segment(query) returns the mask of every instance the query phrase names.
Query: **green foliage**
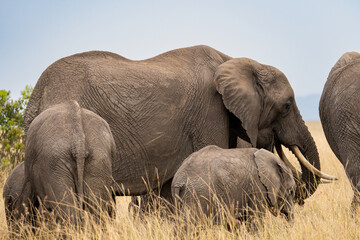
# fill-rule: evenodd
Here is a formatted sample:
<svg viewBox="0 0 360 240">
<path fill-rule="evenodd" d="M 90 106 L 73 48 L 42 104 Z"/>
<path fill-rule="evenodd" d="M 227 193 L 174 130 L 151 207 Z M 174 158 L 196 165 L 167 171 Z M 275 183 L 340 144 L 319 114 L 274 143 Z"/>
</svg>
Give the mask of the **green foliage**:
<svg viewBox="0 0 360 240">
<path fill-rule="evenodd" d="M 1 126 L 0 135 L 0 158 L 2 167 L 11 169 L 19 163 L 23 161 L 24 157 L 24 112 L 33 89 L 33 88 L 27 85 L 23 91 L 21 91 L 21 96 L 18 100 L 14 100 L 10 98 L 10 91 L 0 90 L 0 128 Z"/>
</svg>

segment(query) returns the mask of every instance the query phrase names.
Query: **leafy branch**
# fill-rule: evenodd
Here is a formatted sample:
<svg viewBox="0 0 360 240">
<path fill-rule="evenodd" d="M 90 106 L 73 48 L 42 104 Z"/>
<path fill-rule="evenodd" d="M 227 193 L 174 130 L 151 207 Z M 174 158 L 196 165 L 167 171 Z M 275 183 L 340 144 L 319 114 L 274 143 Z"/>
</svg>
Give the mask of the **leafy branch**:
<svg viewBox="0 0 360 240">
<path fill-rule="evenodd" d="M 24 157 L 24 113 L 29 99 L 33 89 L 32 87 L 27 85 L 23 91 L 21 91 L 21 97 L 16 100 L 10 99 L 10 91 L 0 90 L 0 125 L 1 129 L 0 134 L 0 156 L 1 164 L 2 168 L 9 168 L 11 169 L 19 163 L 23 161 Z"/>
</svg>

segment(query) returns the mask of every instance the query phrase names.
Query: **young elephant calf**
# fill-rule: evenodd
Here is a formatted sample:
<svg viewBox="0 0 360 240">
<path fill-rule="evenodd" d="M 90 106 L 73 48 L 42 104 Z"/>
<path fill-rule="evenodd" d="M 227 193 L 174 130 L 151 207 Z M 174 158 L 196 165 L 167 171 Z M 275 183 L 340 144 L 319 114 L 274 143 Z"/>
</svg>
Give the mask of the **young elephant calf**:
<svg viewBox="0 0 360 240">
<path fill-rule="evenodd" d="M 16 166 L 12 171 L 6 181 L 4 185 L 3 191 L 3 195 L 6 219 L 9 227 L 12 228 L 14 220 L 15 220 L 14 217 L 13 213 L 15 209 L 15 204 L 17 201 L 22 191 L 23 185 L 24 185 L 25 171 L 25 167 L 24 162 L 22 162 Z"/>
<path fill-rule="evenodd" d="M 12 215 L 14 219 L 19 219 L 26 214 L 26 208 L 29 208 L 28 204 L 36 204 L 40 199 L 39 207 L 54 212 L 60 220 L 69 217 L 73 221 L 77 220 L 78 209 L 88 208 L 92 213 L 101 208 L 112 213 L 112 197 L 109 191 L 113 183 L 112 174 L 112 163 L 116 156 L 116 149 L 114 140 L 108 124 L 99 116 L 88 110 L 81 108 L 76 101 L 70 101 L 56 105 L 44 111 L 33 120 L 27 132 L 25 152 L 25 172 L 24 183 L 18 198 L 9 196 L 4 191 L 4 197 L 8 199 L 12 206 L 6 206 L 8 210 L 7 215 Z M 10 175 L 8 192 L 17 191 L 18 186 L 10 186 L 18 183 L 14 183 L 15 176 Z M 20 172 L 14 170 L 14 175 Z"/>
<path fill-rule="evenodd" d="M 289 221 L 293 218 L 292 210 L 295 188 L 295 182 L 292 174 L 289 168 L 277 157 L 272 153 L 264 149 L 259 150 L 254 148 L 240 149 L 224 149 L 211 145 L 204 148 L 190 155 L 183 163 L 176 173 L 172 183 L 172 195 L 182 208 L 186 207 L 192 211 L 195 209 L 196 213 L 201 212 L 208 216 L 212 215 L 216 217 L 220 206 L 226 206 L 229 210 L 233 209 L 235 217 L 241 220 L 245 220 L 250 217 L 255 215 L 263 215 L 267 207 L 273 210 L 272 212 L 275 216 L 279 211 L 284 214 Z"/>
</svg>

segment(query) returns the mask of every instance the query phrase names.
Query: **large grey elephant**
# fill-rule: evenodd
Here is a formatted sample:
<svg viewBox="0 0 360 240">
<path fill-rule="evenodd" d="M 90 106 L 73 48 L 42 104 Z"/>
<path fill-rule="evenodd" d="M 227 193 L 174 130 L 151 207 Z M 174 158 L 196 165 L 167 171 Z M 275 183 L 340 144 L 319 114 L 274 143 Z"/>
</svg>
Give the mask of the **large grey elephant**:
<svg viewBox="0 0 360 240">
<path fill-rule="evenodd" d="M 116 149 L 114 140 L 108 124 L 96 114 L 86 109 L 81 108 L 77 102 L 72 100 L 52 106 L 39 114 L 32 122 L 27 131 L 24 162 L 25 168 L 24 183 L 19 196 L 14 205 L 12 214 L 16 220 L 20 219 L 25 215 L 30 203 L 38 208 L 55 212 L 57 219 L 62 220 L 70 218 L 72 222 L 77 222 L 79 215 L 78 209 L 86 209 L 93 213 L 98 214 L 100 209 L 113 213 L 113 196 L 111 188 L 113 184 L 112 171 L 112 164 L 116 159 Z M 22 184 L 18 182 L 13 184 Z"/>
<path fill-rule="evenodd" d="M 192 214 L 202 213 L 209 217 L 212 213 L 217 220 L 219 212 L 218 206 L 227 206 L 228 210 L 234 209 L 233 215 L 239 219 L 248 219 L 255 215 L 263 215 L 266 208 L 273 209 L 272 213 L 276 215 L 279 212 L 283 213 L 288 221 L 293 218 L 292 208 L 294 201 L 296 185 L 291 170 L 287 167 L 285 163 L 268 150 L 251 148 L 231 149 L 223 149 L 216 146 L 210 145 L 190 155 L 183 163 L 175 174 L 172 183 L 171 190 L 175 202 L 177 198 L 182 212 L 188 212 L 189 209 Z"/>
<path fill-rule="evenodd" d="M 308 165 L 301 160 L 302 178 L 307 190 L 304 194 L 297 194 L 298 198 L 306 198 L 315 191 L 322 175 L 315 176 L 307 167 L 320 169 L 319 155 L 314 141 L 303 120 L 295 103 L 293 90 L 284 74 L 274 67 L 262 64 L 247 58 L 232 58 L 208 46 L 196 46 L 167 52 L 146 60 L 134 61 L 110 52 L 94 51 L 77 54 L 58 60 L 45 70 L 34 88 L 25 113 L 25 131 L 28 136 L 27 130 L 37 115 L 54 105 L 70 100 L 76 100 L 80 106 L 97 114 L 108 123 L 115 139 L 118 157 L 113 163 L 113 176 L 118 186 L 117 194 L 139 195 L 145 193 L 149 187 L 154 188 L 172 179 L 184 159 L 194 152 L 208 145 L 216 145 L 223 148 L 236 148 L 237 136 L 250 142 L 252 146 L 272 150 L 274 143 L 296 150 L 300 158 L 304 160 L 303 155 L 308 161 Z"/>
<path fill-rule="evenodd" d="M 360 146 L 360 104 L 360 54 L 356 52 L 348 52 L 341 57 L 330 71 L 327 81 L 324 87 L 319 106 L 320 119 L 325 133 L 326 138 L 332 150 L 344 166 L 345 170 L 354 190 L 354 197 L 353 204 L 360 204 Z"/>
</svg>

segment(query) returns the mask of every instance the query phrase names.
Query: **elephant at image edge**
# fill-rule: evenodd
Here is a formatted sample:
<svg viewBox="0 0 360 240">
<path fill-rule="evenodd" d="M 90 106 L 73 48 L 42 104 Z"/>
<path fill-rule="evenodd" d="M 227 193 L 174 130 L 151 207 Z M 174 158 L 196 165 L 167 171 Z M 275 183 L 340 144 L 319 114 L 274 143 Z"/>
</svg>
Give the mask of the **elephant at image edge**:
<svg viewBox="0 0 360 240">
<path fill-rule="evenodd" d="M 22 162 L 16 166 L 11 172 L 6 181 L 4 185 L 3 192 L 4 206 L 6 218 L 9 227 L 11 231 L 17 231 L 14 229 L 12 229 L 13 225 L 13 224 L 16 220 L 14 217 L 15 205 L 22 191 L 23 185 L 24 185 L 25 173 L 25 166 L 24 162 Z"/>
<path fill-rule="evenodd" d="M 327 81 L 324 87 L 319 106 L 320 117 L 326 138 L 333 152 L 343 165 L 347 175 L 352 185 L 355 194 L 353 201 L 354 206 L 360 203 L 360 146 L 360 104 L 360 54 L 356 52 L 348 52 L 341 57 L 330 71 Z"/>
<path fill-rule="evenodd" d="M 293 90 L 284 74 L 274 67 L 262 64 L 247 58 L 232 58 L 208 46 L 195 46 L 170 51 L 149 59 L 138 61 L 133 61 L 113 53 L 100 51 L 94 51 L 76 54 L 56 61 L 44 71 L 34 88 L 25 113 L 25 133 L 35 117 L 43 111 L 52 106 L 72 99 L 77 101 L 81 107 L 96 113 L 108 123 L 115 139 L 118 157 L 113 163 L 113 177 L 119 186 L 117 195 L 139 195 L 147 192 L 147 188 L 152 188 L 171 180 L 182 161 L 192 153 L 208 145 L 216 145 L 223 148 L 235 148 L 237 136 L 248 141 L 255 147 L 272 150 L 274 145 L 296 149 L 299 157 L 305 156 L 311 164 L 306 165 L 301 161 L 302 179 L 308 191 L 298 191 L 297 199 L 305 199 L 315 191 L 319 182 L 319 176 L 315 177 L 305 166 L 320 169 L 320 162 L 316 145 L 301 116 L 295 102 Z"/>
<path fill-rule="evenodd" d="M 182 214 L 188 209 L 199 213 L 203 213 L 208 216 L 212 213 L 216 215 L 219 211 L 217 209 L 217 204 L 225 203 L 229 210 L 236 209 L 234 214 L 236 218 L 245 220 L 250 218 L 255 215 L 263 215 L 266 208 L 273 209 L 272 214 L 277 215 L 279 211 L 284 214 L 287 220 L 293 220 L 293 215 L 292 210 L 295 194 L 296 185 L 291 170 L 277 157 L 272 153 L 264 149 L 247 148 L 235 149 L 222 149 L 216 146 L 210 145 L 192 154 L 185 160 L 176 173 L 172 182 L 171 191 L 175 202 L 178 198 Z"/>
<path fill-rule="evenodd" d="M 112 163 L 116 158 L 115 143 L 108 124 L 98 116 L 89 110 L 80 108 L 76 101 L 70 101 L 51 106 L 36 117 L 28 129 L 26 139 L 24 167 L 25 174 L 20 194 L 9 210 L 16 221 L 26 215 L 26 209 L 30 209 L 29 203 L 37 208 L 55 211 L 56 217 L 61 220 L 68 217 L 75 223 L 79 217 L 77 209 L 87 209 L 93 213 L 98 214 L 99 207 L 113 215 L 112 203 L 113 199 L 111 188 L 113 183 L 112 172 Z M 13 173 L 7 181 L 17 186 L 9 186 L 16 190 L 21 183 L 13 180 Z M 16 167 L 15 172 L 20 179 L 20 173 Z"/>
</svg>

